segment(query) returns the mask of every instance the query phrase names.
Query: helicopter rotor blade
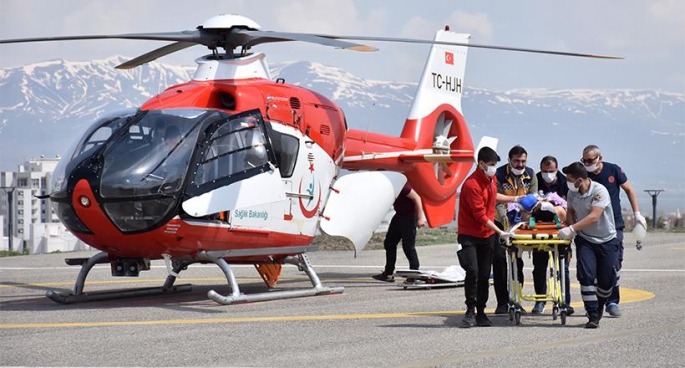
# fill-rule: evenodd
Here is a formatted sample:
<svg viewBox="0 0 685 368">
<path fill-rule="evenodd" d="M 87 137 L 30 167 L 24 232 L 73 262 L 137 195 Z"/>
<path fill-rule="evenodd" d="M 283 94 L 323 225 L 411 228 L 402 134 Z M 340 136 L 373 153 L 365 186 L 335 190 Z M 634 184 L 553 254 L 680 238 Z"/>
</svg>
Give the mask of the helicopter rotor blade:
<svg viewBox="0 0 685 368">
<path fill-rule="evenodd" d="M 442 41 L 426 40 L 403 38 L 380 37 L 358 36 L 343 36 L 333 35 L 315 34 L 315 36 L 334 39 L 343 40 L 377 41 L 384 42 L 410 43 L 423 44 L 438 44 L 445 45 L 462 46 L 474 48 L 493 49 L 497 50 L 512 51 L 534 53 L 549 54 L 565 56 L 610 59 L 623 59 L 623 57 L 608 56 L 568 52 L 548 50 L 544 50 L 523 48 L 467 43 L 449 42 Z"/>
<path fill-rule="evenodd" d="M 119 35 L 91 35 L 69 36 L 44 37 L 32 38 L 10 39 L 0 40 L 0 44 L 22 43 L 35 42 L 61 41 L 78 40 L 114 39 L 158 40 L 163 41 L 190 42 L 204 44 L 209 43 L 210 40 L 199 31 L 195 30 L 186 30 L 188 31 L 174 32 L 146 33 L 118 34 Z"/>
<path fill-rule="evenodd" d="M 190 42 L 175 42 L 142 55 L 128 61 L 117 66 L 116 69 L 131 69 L 141 65 L 152 61 L 158 58 L 184 49 L 198 44 Z"/>
<path fill-rule="evenodd" d="M 361 44 L 344 41 L 342 41 L 334 37 L 323 37 L 319 35 L 303 33 L 296 33 L 253 30 L 240 30 L 235 33 L 246 35 L 253 39 L 247 42 L 248 47 L 264 43 L 291 41 L 298 41 L 312 43 L 349 50 L 366 52 L 379 50 L 377 48 Z"/>
</svg>

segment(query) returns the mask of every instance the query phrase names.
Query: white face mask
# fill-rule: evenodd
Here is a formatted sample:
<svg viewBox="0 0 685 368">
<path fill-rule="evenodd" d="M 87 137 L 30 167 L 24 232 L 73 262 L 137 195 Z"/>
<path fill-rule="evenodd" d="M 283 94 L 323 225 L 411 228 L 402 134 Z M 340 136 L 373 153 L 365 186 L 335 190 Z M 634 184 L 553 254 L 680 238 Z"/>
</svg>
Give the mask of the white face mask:
<svg viewBox="0 0 685 368">
<path fill-rule="evenodd" d="M 490 166 L 486 165 L 485 168 L 484 172 L 486 176 L 491 177 L 495 175 L 496 171 L 496 166 Z"/>
<path fill-rule="evenodd" d="M 567 185 L 569 190 L 573 192 L 578 192 L 579 190 L 579 188 L 574 186 L 576 185 L 572 182 L 568 182 L 567 180 Z"/>
<path fill-rule="evenodd" d="M 598 169 L 596 162 L 595 164 L 588 166 L 584 165 L 585 169 L 589 172 L 593 172 L 597 170 L 597 167 Z"/>
<path fill-rule="evenodd" d="M 517 176 L 518 176 L 522 175 L 525 171 L 525 166 L 524 169 L 517 169 L 510 165 L 510 168 L 512 173 Z"/>
<path fill-rule="evenodd" d="M 543 180 L 547 183 L 551 183 L 556 179 L 557 173 L 556 171 L 552 172 L 543 172 L 542 175 Z"/>
</svg>

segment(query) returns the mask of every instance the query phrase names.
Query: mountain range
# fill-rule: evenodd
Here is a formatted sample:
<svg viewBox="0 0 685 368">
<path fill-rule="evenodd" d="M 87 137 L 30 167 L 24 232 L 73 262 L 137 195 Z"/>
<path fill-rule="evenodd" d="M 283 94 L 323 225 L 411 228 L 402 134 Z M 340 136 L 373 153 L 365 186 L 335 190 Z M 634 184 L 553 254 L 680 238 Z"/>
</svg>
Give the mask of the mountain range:
<svg viewBox="0 0 685 368">
<path fill-rule="evenodd" d="M 613 89 L 571 89 L 567 90 L 523 89 L 495 91 L 475 87 L 468 83 L 468 68 L 462 109 L 475 143 L 485 134 L 500 138 L 498 150 L 505 164 L 508 149 L 518 143 L 529 151 L 529 165 L 537 170 L 542 157 L 549 154 L 556 156 L 562 166 L 580 158 L 582 150 L 587 144 L 596 144 L 602 148 L 604 160 L 622 165 L 638 193 L 643 212 L 651 214 L 651 201 L 643 189 L 667 189 L 659 198 L 659 207 L 670 212 L 685 205 L 685 94 L 657 90 Z M 12 68 L 0 69 L 0 170 L 12 170 L 31 157 L 59 155 L 97 117 L 109 111 L 137 106 L 172 85 L 185 82 L 192 77 L 195 67 L 162 64 L 153 62 L 131 70 L 115 70 L 115 66 L 129 59 L 121 55 L 104 60 L 82 61 L 53 60 Z M 350 128 L 395 135 L 400 133 L 417 87 L 417 82 L 376 81 L 358 77 L 340 68 L 304 61 L 271 64 L 271 76 L 327 95 L 345 111 Z"/>
</svg>

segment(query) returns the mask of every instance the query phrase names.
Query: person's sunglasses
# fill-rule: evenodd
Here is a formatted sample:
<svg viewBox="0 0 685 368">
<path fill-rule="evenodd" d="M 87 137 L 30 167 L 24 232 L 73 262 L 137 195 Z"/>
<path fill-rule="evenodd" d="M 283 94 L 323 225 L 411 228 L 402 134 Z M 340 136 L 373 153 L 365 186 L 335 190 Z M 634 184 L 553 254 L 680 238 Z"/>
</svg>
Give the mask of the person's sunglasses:
<svg viewBox="0 0 685 368">
<path fill-rule="evenodd" d="M 588 159 L 581 158 L 580 161 L 582 163 L 587 164 L 591 164 L 596 161 L 599 157 L 600 156 L 596 156 L 596 157 Z"/>
</svg>

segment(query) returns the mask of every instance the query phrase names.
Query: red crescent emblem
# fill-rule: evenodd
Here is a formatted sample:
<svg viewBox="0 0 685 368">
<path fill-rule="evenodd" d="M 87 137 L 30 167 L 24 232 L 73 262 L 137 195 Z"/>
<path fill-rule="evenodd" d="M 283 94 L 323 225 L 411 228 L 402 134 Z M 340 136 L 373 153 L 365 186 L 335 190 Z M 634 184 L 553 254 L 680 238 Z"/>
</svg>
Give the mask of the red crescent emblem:
<svg viewBox="0 0 685 368">
<path fill-rule="evenodd" d="M 615 181 L 615 180 L 614 176 L 609 176 L 608 178 L 608 182 L 610 183 L 614 183 Z"/>
<path fill-rule="evenodd" d="M 318 196 L 318 197 L 316 205 L 312 210 L 307 210 L 304 205 L 300 196 L 299 201 L 299 203 L 301 211 L 306 218 L 311 218 L 315 216 L 317 214 L 320 203 L 321 195 L 321 188 L 319 185 Z M 299 191 L 301 194 L 301 189 L 302 181 L 301 179 L 299 186 Z"/>
</svg>

